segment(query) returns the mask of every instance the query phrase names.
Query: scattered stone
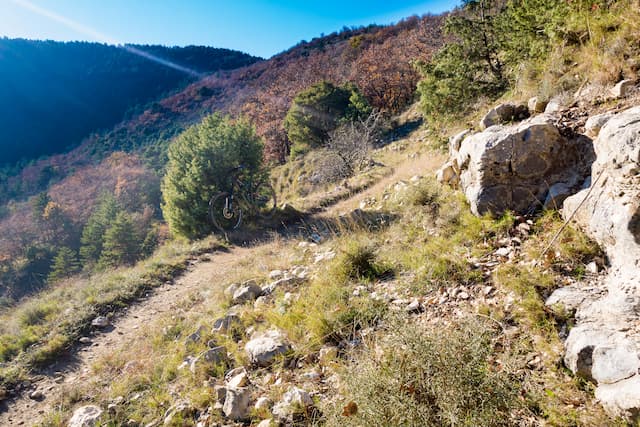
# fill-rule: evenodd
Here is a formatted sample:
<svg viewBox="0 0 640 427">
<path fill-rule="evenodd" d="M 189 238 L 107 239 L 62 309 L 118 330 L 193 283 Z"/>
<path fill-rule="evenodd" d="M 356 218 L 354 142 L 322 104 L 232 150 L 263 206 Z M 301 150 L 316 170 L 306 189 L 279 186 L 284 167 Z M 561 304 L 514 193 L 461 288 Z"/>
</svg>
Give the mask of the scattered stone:
<svg viewBox="0 0 640 427">
<path fill-rule="evenodd" d="M 284 395 L 281 400 L 273 408 L 273 414 L 282 419 L 287 419 L 292 415 L 306 412 L 307 408 L 313 405 L 313 400 L 307 392 L 297 387 L 291 387 Z"/>
<path fill-rule="evenodd" d="M 458 299 L 467 300 L 471 297 L 470 296 L 466 291 L 460 291 L 456 296 Z"/>
<path fill-rule="evenodd" d="M 233 283 L 226 288 L 224 294 L 228 296 L 233 297 L 233 296 L 240 286 L 240 284 L 234 283 Z"/>
<path fill-rule="evenodd" d="M 544 112 L 547 106 L 548 102 L 545 101 L 538 97 L 533 97 L 528 100 L 528 108 L 530 113 L 533 114 L 540 113 Z"/>
<path fill-rule="evenodd" d="M 82 344 L 91 344 L 92 342 L 92 340 L 88 337 L 82 337 L 77 341 Z"/>
<path fill-rule="evenodd" d="M 596 138 L 599 134 L 601 129 L 615 114 L 611 112 L 606 113 L 593 116 L 588 119 L 585 124 L 585 134 L 591 138 Z"/>
<path fill-rule="evenodd" d="M 271 330 L 249 341 L 245 346 L 245 350 L 249 357 L 251 363 L 263 367 L 267 367 L 279 356 L 286 355 L 291 349 L 291 347 L 282 333 L 275 330 Z"/>
<path fill-rule="evenodd" d="M 507 257 L 511 254 L 512 250 L 512 248 L 508 247 L 502 247 L 495 251 L 495 255 L 499 257 Z"/>
<path fill-rule="evenodd" d="M 198 366 L 204 362 L 214 365 L 219 365 L 227 361 L 227 349 L 223 346 L 219 346 L 207 350 L 197 357 L 193 358 L 189 361 L 190 372 L 195 373 Z"/>
<path fill-rule="evenodd" d="M 94 427 L 97 423 L 103 412 L 102 409 L 97 406 L 93 405 L 88 405 L 79 408 L 75 410 L 70 420 L 69 419 L 68 427 Z"/>
<path fill-rule="evenodd" d="M 109 326 L 111 324 L 110 323 L 109 319 L 105 316 L 99 316 L 92 320 L 91 325 L 95 327 L 101 328 L 105 328 Z"/>
<path fill-rule="evenodd" d="M 610 91 L 610 95 L 617 99 L 626 97 L 634 86 L 634 81 L 629 79 L 618 82 Z"/>
<path fill-rule="evenodd" d="M 256 411 L 269 410 L 273 404 L 273 403 L 267 396 L 263 396 L 258 398 L 254 406 L 254 407 Z"/>
<path fill-rule="evenodd" d="M 544 113 L 547 114 L 555 114 L 561 111 L 563 108 L 562 104 L 559 99 L 552 99 L 552 100 L 548 102 L 545 108 Z"/>
<path fill-rule="evenodd" d="M 284 272 L 281 270 L 272 270 L 269 274 L 268 276 L 270 280 L 276 280 L 281 278 L 284 276 Z"/>
<path fill-rule="evenodd" d="M 249 380 L 246 370 L 245 372 L 241 372 L 229 379 L 226 386 L 234 388 L 245 387 L 249 384 Z"/>
<path fill-rule="evenodd" d="M 213 332 L 220 332 L 224 333 L 228 331 L 234 324 L 239 326 L 242 324 L 239 316 L 233 313 L 230 313 L 223 317 L 216 319 L 213 325 Z"/>
<path fill-rule="evenodd" d="M 39 390 L 35 390 L 29 394 L 29 398 L 36 401 L 41 401 L 45 399 L 45 396 L 43 392 Z"/>
<path fill-rule="evenodd" d="M 164 425 L 174 425 L 174 417 L 179 417 L 183 419 L 194 416 L 195 410 L 188 402 L 178 402 L 178 403 L 174 405 L 165 412 L 164 419 Z"/>
<path fill-rule="evenodd" d="M 594 261 L 593 261 L 586 265 L 586 271 L 592 274 L 596 274 L 599 272 L 599 268 L 596 262 Z"/>
<path fill-rule="evenodd" d="M 247 388 L 241 388 L 227 387 L 226 392 L 225 401 L 222 410 L 226 417 L 234 421 L 241 421 L 245 419 L 249 416 L 249 405 L 251 394 L 250 390 Z"/>
<path fill-rule="evenodd" d="M 562 206 L 565 199 L 575 193 L 572 187 L 566 183 L 563 182 L 554 184 L 550 187 L 546 197 L 543 205 L 544 209 L 553 209 L 560 210 Z"/>
<path fill-rule="evenodd" d="M 204 326 L 199 326 L 198 329 L 188 336 L 186 337 L 185 341 L 185 345 L 187 345 L 200 342 L 202 335 L 202 334 L 205 330 Z"/>
<path fill-rule="evenodd" d="M 245 283 L 241 286 L 234 292 L 232 300 L 234 304 L 242 304 L 246 302 L 255 300 L 258 297 L 262 295 L 262 289 L 256 282 L 251 280 Z"/>
<path fill-rule="evenodd" d="M 335 360 L 338 356 L 338 347 L 334 346 L 324 346 L 319 350 L 318 359 L 319 363 L 323 366 L 326 366 Z"/>
</svg>

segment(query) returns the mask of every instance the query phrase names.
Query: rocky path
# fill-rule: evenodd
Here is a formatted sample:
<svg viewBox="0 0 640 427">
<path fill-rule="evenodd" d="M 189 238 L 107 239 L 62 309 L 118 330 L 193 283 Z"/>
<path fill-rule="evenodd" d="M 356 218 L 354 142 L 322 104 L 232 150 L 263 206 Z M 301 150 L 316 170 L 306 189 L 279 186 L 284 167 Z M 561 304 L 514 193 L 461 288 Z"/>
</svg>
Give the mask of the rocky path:
<svg viewBox="0 0 640 427">
<path fill-rule="evenodd" d="M 90 343 L 81 344 L 73 350 L 72 357 L 59 363 L 50 369 L 50 375 L 39 375 L 34 378 L 32 390 L 11 401 L 3 402 L 5 407 L 0 408 L 0 426 L 30 426 L 39 424 L 66 392 L 73 390 L 74 385 L 84 383 L 91 378 L 91 365 L 97 360 L 112 353 L 123 346 L 146 338 L 141 327 L 175 310 L 178 304 L 198 294 L 205 294 L 226 283 L 228 272 L 252 256 L 253 248 L 233 247 L 229 252 L 218 252 L 206 255 L 191 265 L 187 272 L 177 279 L 174 283 L 161 286 L 124 312 L 104 331 L 97 331 L 90 339 Z M 198 309 L 196 304 L 191 310 Z"/>
<path fill-rule="evenodd" d="M 194 296 L 203 296 L 228 282 L 228 273 L 246 264 L 256 262 L 255 253 L 260 246 L 247 247 L 235 246 L 229 251 L 210 253 L 193 262 L 189 269 L 173 283 L 159 287 L 118 315 L 110 326 L 88 338 L 90 342 L 80 344 L 72 350 L 71 356 L 52 367 L 46 373 L 32 377 L 32 389 L 17 398 L 0 403 L 0 426 L 31 426 L 40 424 L 58 403 L 62 401 L 65 394 L 72 393 L 75 386 L 89 381 L 92 377 L 92 364 L 125 346 L 148 338 L 141 326 L 156 321 L 164 315 L 173 312 L 178 305 Z M 442 156 L 431 154 L 412 157 L 394 169 L 393 173 L 381 180 L 365 191 L 354 195 L 334 205 L 321 210 L 317 216 L 321 218 L 338 214 L 358 207 L 360 203 L 381 194 L 386 188 L 431 170 L 442 161 Z M 189 311 L 193 312 L 199 309 L 197 302 Z"/>
</svg>

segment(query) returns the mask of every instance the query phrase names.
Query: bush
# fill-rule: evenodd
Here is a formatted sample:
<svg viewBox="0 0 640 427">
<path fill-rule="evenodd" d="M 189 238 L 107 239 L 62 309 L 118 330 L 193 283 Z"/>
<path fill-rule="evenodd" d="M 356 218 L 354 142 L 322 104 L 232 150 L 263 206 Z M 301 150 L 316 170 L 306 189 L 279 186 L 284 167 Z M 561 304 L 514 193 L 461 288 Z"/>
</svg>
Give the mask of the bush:
<svg viewBox="0 0 640 427">
<path fill-rule="evenodd" d="M 298 155 L 306 153 L 311 149 L 323 146 L 329 138 L 329 133 L 335 129 L 344 121 L 353 121 L 367 116 L 371 111 L 368 103 L 354 85 L 336 86 L 329 82 L 324 81 L 316 84 L 294 97 L 293 103 L 285 118 L 284 125 L 291 144 L 291 155 L 294 159 Z"/>
<path fill-rule="evenodd" d="M 212 230 L 208 216 L 208 201 L 217 191 L 228 190 L 229 184 L 227 180 L 229 171 L 242 164 L 247 173 L 256 173 L 262 165 L 263 144 L 251 126 L 245 121 L 233 121 L 228 117 L 224 117 L 217 113 L 207 117 L 199 124 L 188 129 L 178 137 L 168 150 L 169 161 L 162 185 L 163 200 L 162 211 L 171 231 L 178 235 L 193 239 L 205 236 Z"/>
<path fill-rule="evenodd" d="M 369 164 L 371 151 L 380 131 L 381 114 L 373 111 L 368 117 L 354 121 L 347 121 L 329 133 L 325 155 L 322 159 L 320 167 L 316 173 L 325 182 L 334 182 L 340 179 L 349 178 Z"/>
<path fill-rule="evenodd" d="M 329 410 L 328 425 L 352 426 L 375 425 L 456 426 L 501 426 L 514 425 L 517 412 L 522 406 L 518 399 L 519 385 L 508 364 L 508 355 L 494 355 L 493 341 L 498 335 L 489 325 L 475 320 L 469 320 L 461 324 L 444 327 L 434 326 L 428 329 L 397 320 L 391 323 L 385 339 L 372 347 L 367 346 L 358 356 L 342 377 L 345 389 L 342 394 L 349 398 Z M 493 357 L 499 357 L 503 364 L 500 368 Z"/>
</svg>

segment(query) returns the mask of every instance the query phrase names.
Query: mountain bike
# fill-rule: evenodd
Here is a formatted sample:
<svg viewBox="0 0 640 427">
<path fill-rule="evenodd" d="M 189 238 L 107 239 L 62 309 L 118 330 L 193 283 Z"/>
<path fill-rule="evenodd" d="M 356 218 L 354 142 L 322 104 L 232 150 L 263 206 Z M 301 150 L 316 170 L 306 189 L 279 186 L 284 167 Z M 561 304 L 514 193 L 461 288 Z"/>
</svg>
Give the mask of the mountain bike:
<svg viewBox="0 0 640 427">
<path fill-rule="evenodd" d="M 245 216 L 267 219 L 273 215 L 276 207 L 276 197 L 275 192 L 268 179 L 264 174 L 255 174 L 242 179 L 239 173 L 243 168 L 239 167 L 231 171 L 231 183 L 229 191 L 223 191 L 210 198 L 209 205 L 209 216 L 214 226 L 222 232 L 231 231 L 239 228 Z"/>
</svg>

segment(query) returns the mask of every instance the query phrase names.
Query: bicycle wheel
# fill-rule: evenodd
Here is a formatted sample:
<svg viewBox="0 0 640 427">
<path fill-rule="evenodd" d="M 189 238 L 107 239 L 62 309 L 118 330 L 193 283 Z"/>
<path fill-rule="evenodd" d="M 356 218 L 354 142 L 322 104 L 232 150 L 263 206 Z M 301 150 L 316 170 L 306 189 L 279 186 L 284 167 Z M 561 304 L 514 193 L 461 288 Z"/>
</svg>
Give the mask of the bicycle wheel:
<svg viewBox="0 0 640 427">
<path fill-rule="evenodd" d="M 269 218 L 274 214 L 277 204 L 275 191 L 266 178 L 257 182 L 250 195 L 250 200 L 256 215 L 262 218 Z"/>
<path fill-rule="evenodd" d="M 234 199 L 233 195 L 227 192 L 221 192 L 211 198 L 209 202 L 209 215 L 214 226 L 222 232 L 228 231 L 236 229 L 240 226 L 242 219 L 242 211 Z"/>
</svg>

